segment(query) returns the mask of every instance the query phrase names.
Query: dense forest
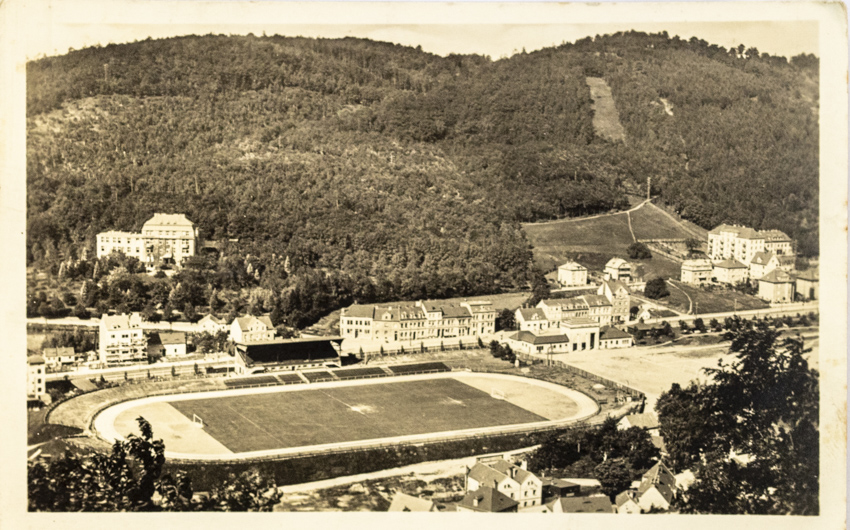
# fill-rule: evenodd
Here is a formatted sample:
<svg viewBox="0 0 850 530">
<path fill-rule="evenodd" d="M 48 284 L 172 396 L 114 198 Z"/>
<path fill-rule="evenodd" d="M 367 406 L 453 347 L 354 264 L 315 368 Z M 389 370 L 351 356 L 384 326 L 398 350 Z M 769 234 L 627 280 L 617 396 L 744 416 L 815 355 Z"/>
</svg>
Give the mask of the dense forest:
<svg viewBox="0 0 850 530">
<path fill-rule="evenodd" d="M 92 256 L 95 233 L 108 229 L 137 230 L 155 212 L 184 212 L 208 239 L 229 240 L 218 263 L 210 263 L 204 275 L 207 290 L 261 288 L 270 293 L 268 303 L 303 324 L 342 304 L 383 300 L 485 294 L 528 286 L 536 276 L 520 223 L 606 211 L 627 206 L 626 193 L 639 191 L 651 175 L 654 194 L 705 228 L 727 221 L 784 230 L 797 240 L 801 254 L 818 254 L 818 59 L 810 55 L 786 60 L 741 47 L 729 50 L 698 40 L 630 32 L 598 37 L 496 61 L 474 55 L 440 57 L 411 47 L 351 38 L 336 40 L 256 36 L 191 36 L 83 49 L 28 63 L 27 263 L 57 271 L 64 261 L 69 271 L 86 247 Z M 627 136 L 625 142 L 610 142 L 595 136 L 587 76 L 602 77 L 609 83 Z"/>
</svg>

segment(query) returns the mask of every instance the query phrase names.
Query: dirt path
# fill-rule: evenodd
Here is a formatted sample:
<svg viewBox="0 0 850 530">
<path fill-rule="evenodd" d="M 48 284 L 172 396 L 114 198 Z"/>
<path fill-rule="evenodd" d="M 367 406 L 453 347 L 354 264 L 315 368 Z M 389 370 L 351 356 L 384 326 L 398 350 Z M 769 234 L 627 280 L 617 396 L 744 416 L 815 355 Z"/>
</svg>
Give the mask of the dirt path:
<svg viewBox="0 0 850 530">
<path fill-rule="evenodd" d="M 682 292 L 687 298 L 689 302 L 689 306 L 687 314 L 693 314 L 693 301 L 688 293 L 684 290 L 679 287 L 669 280 L 666 280 L 666 283 L 672 287 Z"/>
<path fill-rule="evenodd" d="M 637 242 L 637 239 L 633 230 L 631 220 L 631 212 L 629 211 L 625 213 L 627 214 L 628 227 L 632 238 L 634 242 Z"/>
<path fill-rule="evenodd" d="M 527 223 L 522 223 L 522 226 L 532 226 L 563 223 L 580 222 L 605 217 L 612 217 L 633 212 L 641 208 L 652 199 L 642 201 L 641 203 L 627 210 L 618 212 L 599 214 L 583 217 L 575 217 L 537 222 Z M 634 238 L 634 233 L 632 233 L 632 237 Z"/>
</svg>

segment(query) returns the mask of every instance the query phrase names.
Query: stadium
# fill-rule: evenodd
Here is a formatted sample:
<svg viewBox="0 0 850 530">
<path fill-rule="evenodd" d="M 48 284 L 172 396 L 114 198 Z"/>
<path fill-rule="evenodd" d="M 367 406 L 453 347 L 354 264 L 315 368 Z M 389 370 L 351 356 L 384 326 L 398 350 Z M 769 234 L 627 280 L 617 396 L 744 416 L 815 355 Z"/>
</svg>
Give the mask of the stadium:
<svg viewBox="0 0 850 530">
<path fill-rule="evenodd" d="M 130 400 L 107 407 L 95 416 L 92 427 L 99 436 L 109 442 L 122 439 L 130 433 L 138 433 L 136 420 L 140 415 L 150 422 L 157 437 L 165 442 L 167 458 L 180 460 L 227 461 L 283 457 L 401 444 L 530 431 L 575 423 L 595 415 L 599 410 L 598 403 L 583 393 L 549 382 L 513 375 L 432 369 L 426 373 L 414 372 L 415 366 L 398 365 L 388 372 L 376 367 L 334 371 L 333 378 L 327 371 L 301 372 L 307 382 L 292 373 L 233 380 L 226 390 L 153 396 Z"/>
</svg>

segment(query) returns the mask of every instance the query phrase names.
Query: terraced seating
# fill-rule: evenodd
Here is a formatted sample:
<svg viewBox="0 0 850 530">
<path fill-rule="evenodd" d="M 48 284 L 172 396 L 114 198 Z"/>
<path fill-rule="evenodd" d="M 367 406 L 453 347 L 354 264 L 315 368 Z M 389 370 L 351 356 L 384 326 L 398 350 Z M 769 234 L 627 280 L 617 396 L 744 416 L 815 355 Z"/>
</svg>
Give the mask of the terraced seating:
<svg viewBox="0 0 850 530">
<path fill-rule="evenodd" d="M 312 383 L 335 380 L 334 376 L 328 371 L 313 371 L 311 372 L 302 372 L 303 375 Z"/>
<path fill-rule="evenodd" d="M 381 377 L 390 375 L 379 367 L 364 367 L 362 368 L 355 368 L 336 370 L 332 373 L 342 380 L 347 379 L 352 379 L 370 377 Z"/>
<path fill-rule="evenodd" d="M 392 365 L 388 366 L 389 370 L 398 375 L 418 373 L 445 372 L 451 371 L 451 369 L 442 362 L 429 362 L 425 363 L 406 364 L 398 365 Z"/>
</svg>

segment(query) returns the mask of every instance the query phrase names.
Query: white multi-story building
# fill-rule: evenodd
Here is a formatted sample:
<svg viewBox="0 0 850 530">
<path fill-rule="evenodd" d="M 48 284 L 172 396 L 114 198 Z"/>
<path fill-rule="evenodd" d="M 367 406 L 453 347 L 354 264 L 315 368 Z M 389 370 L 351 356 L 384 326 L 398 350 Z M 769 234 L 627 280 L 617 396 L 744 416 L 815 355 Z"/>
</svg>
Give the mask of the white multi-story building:
<svg viewBox="0 0 850 530">
<path fill-rule="evenodd" d="M 583 286 L 587 284 L 587 268 L 575 262 L 570 261 L 558 267 L 557 276 L 558 283 L 563 287 Z"/>
<path fill-rule="evenodd" d="M 159 263 L 171 263 L 179 265 L 187 258 L 195 255 L 198 236 L 197 230 L 192 223 L 182 214 L 167 214 L 157 213 L 143 225 L 141 233 L 113 231 L 104 232 L 97 234 L 97 258 L 103 257 L 115 252 L 120 252 L 128 256 L 135 257 L 147 265 L 153 265 Z"/>
<path fill-rule="evenodd" d="M 45 372 L 46 366 L 45 360 L 40 355 L 32 355 L 27 357 L 27 399 L 39 400 L 46 392 L 45 388 L 46 386 Z"/>
<path fill-rule="evenodd" d="M 682 263 L 681 270 L 681 281 L 684 283 L 700 285 L 709 282 L 713 275 L 713 267 L 711 261 L 707 259 L 694 259 L 690 260 L 686 260 Z"/>
<path fill-rule="evenodd" d="M 713 261 L 720 261 L 730 259 L 734 259 L 746 264 L 750 263 L 755 255 L 760 252 L 767 252 L 780 255 L 794 255 L 793 241 L 785 234 L 778 230 L 771 230 L 757 231 L 752 228 L 734 225 L 722 224 L 708 233 L 708 256 Z"/>
<path fill-rule="evenodd" d="M 603 293 L 582 295 L 563 299 L 546 299 L 538 303 L 537 308 L 542 310 L 549 321 L 555 325 L 559 322 L 572 318 L 583 317 L 590 318 L 601 325 L 606 325 L 612 323 L 613 304 Z M 529 326 L 528 331 L 535 330 Z M 546 328 L 537 326 L 541 330 Z"/>
<path fill-rule="evenodd" d="M 435 301 L 418 301 L 414 303 L 407 303 L 368 305 L 353 305 L 341 311 L 340 322 L 340 335 L 345 338 L 386 342 L 409 341 L 438 338 L 450 338 L 489 335 L 495 332 L 496 311 L 490 302 L 483 301 L 465 302 L 457 305 Z"/>
<path fill-rule="evenodd" d="M 631 266 L 628 262 L 621 258 L 613 258 L 607 262 L 604 269 L 604 273 L 605 279 L 629 282 L 632 278 Z"/>
<path fill-rule="evenodd" d="M 269 317 L 265 315 L 257 317 L 249 315 L 235 318 L 231 325 L 229 337 L 233 342 L 243 344 L 274 340 L 276 331 L 272 322 Z"/>
<path fill-rule="evenodd" d="M 117 364 L 129 362 L 139 362 L 147 360 L 147 342 L 141 326 L 142 321 L 139 313 L 133 313 L 129 315 L 124 314 L 112 316 L 104 315 L 101 320 L 99 330 L 99 356 L 101 364 Z"/>
</svg>

